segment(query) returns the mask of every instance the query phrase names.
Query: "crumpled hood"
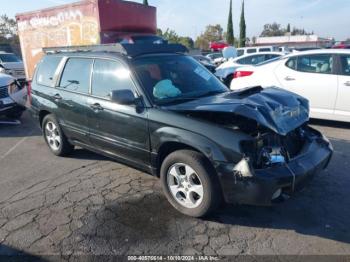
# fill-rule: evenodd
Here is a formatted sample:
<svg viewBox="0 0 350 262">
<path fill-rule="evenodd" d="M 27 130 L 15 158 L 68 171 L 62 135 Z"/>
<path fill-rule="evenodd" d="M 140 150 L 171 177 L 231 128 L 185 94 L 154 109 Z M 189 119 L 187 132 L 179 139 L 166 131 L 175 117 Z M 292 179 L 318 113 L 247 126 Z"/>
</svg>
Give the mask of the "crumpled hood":
<svg viewBox="0 0 350 262">
<path fill-rule="evenodd" d="M 232 117 L 236 115 L 242 116 L 256 121 L 261 125 L 266 127 L 281 135 L 286 135 L 309 120 L 309 105 L 308 100 L 296 94 L 274 87 L 267 88 L 255 87 L 236 92 L 229 92 L 222 94 L 203 98 L 180 104 L 172 106 L 166 106 L 165 108 L 172 111 L 187 112 L 219 112 L 232 113 Z"/>
</svg>

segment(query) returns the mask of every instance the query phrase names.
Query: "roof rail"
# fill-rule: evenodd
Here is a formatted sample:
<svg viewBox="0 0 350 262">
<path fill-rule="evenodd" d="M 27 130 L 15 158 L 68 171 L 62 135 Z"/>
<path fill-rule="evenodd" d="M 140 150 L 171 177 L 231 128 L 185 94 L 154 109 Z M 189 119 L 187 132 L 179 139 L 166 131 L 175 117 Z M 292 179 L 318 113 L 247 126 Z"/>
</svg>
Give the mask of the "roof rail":
<svg viewBox="0 0 350 262">
<path fill-rule="evenodd" d="M 74 52 L 113 52 L 118 53 L 132 57 L 135 57 L 146 54 L 159 53 L 185 53 L 189 51 L 185 46 L 178 44 L 102 44 L 100 45 L 74 46 L 52 47 L 47 48 L 43 48 L 43 52 L 47 54 L 51 53 Z"/>
<path fill-rule="evenodd" d="M 114 52 L 121 53 L 127 55 L 126 51 L 121 44 L 103 44 L 99 45 L 91 45 L 71 46 L 51 47 L 43 48 L 43 52 L 48 54 L 49 53 L 53 53 L 72 52 L 87 52 L 91 51 L 98 52 Z"/>
</svg>

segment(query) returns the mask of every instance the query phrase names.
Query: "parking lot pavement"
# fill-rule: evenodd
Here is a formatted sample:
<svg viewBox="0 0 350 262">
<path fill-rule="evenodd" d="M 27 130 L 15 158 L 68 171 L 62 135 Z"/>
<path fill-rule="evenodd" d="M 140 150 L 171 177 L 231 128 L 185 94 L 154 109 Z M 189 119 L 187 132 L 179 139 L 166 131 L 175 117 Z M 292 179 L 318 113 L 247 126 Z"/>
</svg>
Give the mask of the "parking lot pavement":
<svg viewBox="0 0 350 262">
<path fill-rule="evenodd" d="M 282 254 L 345 254 L 350 255 L 350 185 L 349 164 L 350 148 L 350 126 L 345 124 L 315 123 L 316 127 L 321 130 L 332 140 L 335 150 L 334 157 L 328 169 L 316 177 L 307 188 L 284 203 L 273 207 L 225 206 L 210 218 L 204 220 L 191 218 L 181 215 L 170 206 L 161 192 L 160 184 L 157 179 L 83 150 L 77 150 L 70 158 L 59 158 L 52 155 L 44 143 L 39 130 L 26 114 L 20 126 L 0 125 L 0 254 L 23 252 L 40 255 L 61 254 L 65 255 L 78 254 L 126 254 L 130 255 L 147 254 L 191 254 L 220 255 L 253 254 L 261 255 Z"/>
</svg>

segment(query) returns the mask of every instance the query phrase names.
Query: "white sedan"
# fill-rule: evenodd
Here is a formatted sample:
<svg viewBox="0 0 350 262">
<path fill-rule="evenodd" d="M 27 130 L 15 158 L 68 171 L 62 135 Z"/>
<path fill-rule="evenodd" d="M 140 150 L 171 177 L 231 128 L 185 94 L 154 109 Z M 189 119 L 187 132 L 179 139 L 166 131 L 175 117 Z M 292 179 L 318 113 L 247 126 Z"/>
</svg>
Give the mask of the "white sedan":
<svg viewBox="0 0 350 262">
<path fill-rule="evenodd" d="M 259 52 L 261 53 L 250 54 L 243 56 L 238 57 L 229 59 L 228 61 L 220 65 L 216 70 L 215 75 L 221 79 L 227 86 L 230 86 L 230 83 L 233 77 L 234 72 L 239 68 L 243 66 L 251 65 L 255 65 L 275 58 L 280 57 L 286 53 L 276 52 Z"/>
<path fill-rule="evenodd" d="M 231 83 L 231 89 L 235 90 L 253 86 L 260 86 L 264 87 L 275 86 L 291 91 L 307 98 L 310 102 L 310 116 L 314 118 L 343 121 L 350 122 L 350 50 L 336 50 L 326 49 L 324 50 L 317 50 L 295 53 L 260 64 L 256 66 L 242 67 L 237 70 Z"/>
</svg>

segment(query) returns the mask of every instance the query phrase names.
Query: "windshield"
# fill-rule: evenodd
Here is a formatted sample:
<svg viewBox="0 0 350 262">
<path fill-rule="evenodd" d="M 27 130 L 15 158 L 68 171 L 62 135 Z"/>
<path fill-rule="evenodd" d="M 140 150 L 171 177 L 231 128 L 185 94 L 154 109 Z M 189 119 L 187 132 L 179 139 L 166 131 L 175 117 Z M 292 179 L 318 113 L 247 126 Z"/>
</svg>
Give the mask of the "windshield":
<svg viewBox="0 0 350 262">
<path fill-rule="evenodd" d="M 0 58 L 1 62 L 21 62 L 21 61 L 16 55 L 12 54 L 0 54 Z"/>
<path fill-rule="evenodd" d="M 186 56 L 173 54 L 175 55 L 168 55 L 148 56 L 134 60 L 133 65 L 135 71 L 144 89 L 152 99 L 155 104 L 162 105 L 177 102 L 182 102 L 206 96 L 212 95 L 229 91 L 215 76 L 193 58 Z"/>
</svg>

